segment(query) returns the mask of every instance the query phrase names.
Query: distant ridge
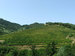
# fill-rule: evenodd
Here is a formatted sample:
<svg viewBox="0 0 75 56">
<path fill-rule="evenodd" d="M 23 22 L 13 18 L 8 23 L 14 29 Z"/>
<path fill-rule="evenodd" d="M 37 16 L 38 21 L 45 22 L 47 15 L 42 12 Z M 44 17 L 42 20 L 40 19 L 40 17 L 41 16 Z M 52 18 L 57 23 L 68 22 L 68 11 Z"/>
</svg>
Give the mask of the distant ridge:
<svg viewBox="0 0 75 56">
<path fill-rule="evenodd" d="M 11 32 L 18 30 L 18 29 L 22 26 L 16 23 L 12 23 L 8 21 L 1 18 L 0 19 L 0 31 L 1 33 L 0 34 L 4 32 L 6 33 Z"/>
</svg>

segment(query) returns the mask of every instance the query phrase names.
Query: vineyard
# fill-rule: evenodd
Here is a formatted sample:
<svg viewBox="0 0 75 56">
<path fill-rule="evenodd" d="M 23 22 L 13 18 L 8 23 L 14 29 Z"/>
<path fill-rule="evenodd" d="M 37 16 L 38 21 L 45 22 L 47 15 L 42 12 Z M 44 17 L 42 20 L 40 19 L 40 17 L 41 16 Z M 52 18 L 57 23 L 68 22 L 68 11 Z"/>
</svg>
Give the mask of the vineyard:
<svg viewBox="0 0 75 56">
<path fill-rule="evenodd" d="M 2 32 L 4 29 L 4 31 L 7 29 L 0 28 L 2 29 L 1 32 L 0 33 L 2 33 L 0 36 L 0 55 L 3 56 L 61 56 L 61 54 L 65 56 L 69 56 L 70 52 L 71 54 L 71 56 L 75 55 L 74 52 L 73 48 L 74 49 L 75 49 L 74 47 L 74 43 L 73 43 L 75 40 L 75 32 L 74 28 L 75 29 L 74 27 L 75 25 L 64 23 L 48 23 L 44 24 L 34 23 L 34 24 L 19 26 L 22 28 L 20 28 L 15 31 L 15 30 L 11 32 L 5 33 L 6 32 Z M 64 52 L 65 50 L 65 55 L 63 54 Z"/>
</svg>

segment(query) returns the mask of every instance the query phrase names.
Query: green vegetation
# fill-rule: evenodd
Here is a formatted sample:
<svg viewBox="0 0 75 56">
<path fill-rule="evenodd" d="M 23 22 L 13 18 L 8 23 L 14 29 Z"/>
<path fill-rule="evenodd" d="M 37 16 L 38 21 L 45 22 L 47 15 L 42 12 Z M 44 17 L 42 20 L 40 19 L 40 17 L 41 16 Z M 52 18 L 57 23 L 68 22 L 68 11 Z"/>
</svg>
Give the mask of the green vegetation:
<svg viewBox="0 0 75 56">
<path fill-rule="evenodd" d="M 46 55 L 49 56 L 53 56 L 56 52 L 56 45 L 54 41 L 51 43 L 49 43 L 46 49 Z"/>
<path fill-rule="evenodd" d="M 15 55 L 16 56 L 17 52 L 17 50 L 13 47 L 2 47 L 4 46 L 0 47 L 0 56 L 14 56 Z"/>
<path fill-rule="evenodd" d="M 0 35 L 4 35 L 3 34 L 12 32 L 17 30 L 21 28 L 21 25 L 20 25 L 16 23 L 12 23 L 8 21 L 4 20 L 1 18 L 0 19 Z"/>
<path fill-rule="evenodd" d="M 62 26 L 75 30 L 75 25 L 68 23 L 62 23 L 54 22 L 56 23 L 48 22 L 47 21 L 46 25 L 55 25 Z"/>
<path fill-rule="evenodd" d="M 71 46 L 70 45 L 62 47 L 61 47 L 58 52 L 57 55 L 58 56 L 75 56 L 75 46 Z"/>
<path fill-rule="evenodd" d="M 40 28 L 44 26 L 44 24 L 35 22 L 35 23 L 29 25 L 25 25 L 21 26 L 24 27 L 26 29 L 36 28 Z"/>
<path fill-rule="evenodd" d="M 47 55 L 45 50 L 48 50 L 46 49 L 39 49 L 37 50 L 35 45 L 32 45 L 31 50 L 25 50 L 27 49 L 19 50 L 17 48 L 8 46 L 7 47 L 3 46 L 0 47 L 0 55 L 3 56 L 43 56 L 41 55 L 45 56 L 49 56 Z M 52 56 L 57 52 L 53 52 L 55 53 L 52 52 L 49 53 L 53 55 Z M 53 51 L 54 51 L 54 49 L 49 47 L 49 45 L 48 48 L 49 48 Z M 55 44 L 50 44 L 52 46 Z"/>
<path fill-rule="evenodd" d="M 75 46 L 74 47 L 75 39 L 74 41 L 75 37 L 74 39 L 75 36 L 75 25 L 67 23 L 56 23 L 48 22 L 45 24 L 39 23 L 35 23 L 28 25 L 22 25 L 24 26 L 14 23 L 12 23 L 8 21 L 1 19 L 0 20 L 0 56 L 75 56 L 75 50 L 74 52 Z"/>
<path fill-rule="evenodd" d="M 15 32 L 1 36 L 1 38 L 0 39 L 5 40 L 5 44 L 12 45 L 26 45 L 37 44 L 35 45 L 39 44 L 43 44 L 43 45 L 53 41 L 53 40 L 57 42 L 55 43 L 58 43 L 59 46 L 66 45 L 66 44 L 70 44 L 71 42 L 71 40 L 67 39 L 66 38 L 69 33 L 74 33 L 75 31 L 68 28 L 62 27 L 64 26 L 60 26 L 54 25 L 56 26 L 52 25 L 50 26 L 44 26 L 40 28 L 34 28 L 21 31 Z"/>
<path fill-rule="evenodd" d="M 25 50 L 27 49 L 19 50 L 18 49 L 14 47 L 10 47 L 0 46 L 0 55 L 3 56 L 75 56 L 75 46 L 67 45 L 66 45 L 62 47 L 57 49 L 55 48 L 55 44 L 53 43 L 49 43 L 51 44 L 48 44 L 47 48 L 43 49 L 36 49 L 36 46 L 34 45 L 32 45 L 31 50 Z"/>
<path fill-rule="evenodd" d="M 38 56 L 37 50 L 35 48 L 37 47 L 34 45 L 33 44 L 31 48 L 32 52 L 32 56 Z"/>
</svg>

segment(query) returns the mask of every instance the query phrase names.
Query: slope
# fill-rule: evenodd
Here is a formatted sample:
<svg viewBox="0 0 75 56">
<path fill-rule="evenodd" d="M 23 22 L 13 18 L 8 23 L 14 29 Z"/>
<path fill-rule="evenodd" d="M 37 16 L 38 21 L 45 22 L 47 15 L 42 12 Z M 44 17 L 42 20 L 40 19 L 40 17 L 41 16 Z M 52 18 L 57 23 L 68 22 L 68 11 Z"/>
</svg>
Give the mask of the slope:
<svg viewBox="0 0 75 56">
<path fill-rule="evenodd" d="M 29 45 L 34 44 L 38 45 L 39 44 L 43 45 L 48 43 L 52 41 L 56 41 L 54 42 L 58 43 L 59 46 L 66 45 L 71 43 L 71 40 L 67 39 L 66 38 L 67 35 L 71 33 L 75 33 L 75 31 L 71 29 L 61 26 L 55 25 L 51 25 L 47 26 L 44 26 L 40 28 L 34 28 L 21 31 L 15 32 L 1 36 L 0 39 L 5 40 L 4 44 L 11 45 Z"/>
<path fill-rule="evenodd" d="M 0 35 L 4 33 L 7 33 L 12 32 L 17 30 L 22 26 L 16 23 L 12 23 L 1 18 L 0 19 Z"/>
</svg>

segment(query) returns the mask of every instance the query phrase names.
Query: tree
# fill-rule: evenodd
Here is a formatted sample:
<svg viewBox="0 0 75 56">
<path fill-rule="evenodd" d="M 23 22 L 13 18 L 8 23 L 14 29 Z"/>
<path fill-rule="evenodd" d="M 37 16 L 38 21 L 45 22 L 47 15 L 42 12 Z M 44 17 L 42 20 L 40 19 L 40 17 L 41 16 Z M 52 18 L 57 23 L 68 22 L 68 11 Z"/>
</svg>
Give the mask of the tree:
<svg viewBox="0 0 75 56">
<path fill-rule="evenodd" d="M 32 56 L 38 56 L 37 51 L 35 48 L 37 47 L 34 45 L 33 44 L 31 48 L 32 52 Z"/>
<path fill-rule="evenodd" d="M 27 52 L 29 51 L 26 50 L 21 50 L 18 55 L 19 56 L 27 56 Z"/>
<path fill-rule="evenodd" d="M 54 41 L 50 43 L 47 45 L 46 51 L 46 55 L 49 56 L 53 56 L 56 52 L 56 45 Z"/>
<path fill-rule="evenodd" d="M 72 47 L 70 46 L 63 46 L 65 47 L 61 47 L 58 52 L 57 55 L 58 56 L 75 56 L 72 51 Z M 74 47 L 74 51 L 75 53 L 75 49 Z"/>
<path fill-rule="evenodd" d="M 13 56 L 11 51 L 10 53 L 9 51 L 9 53 L 4 56 Z"/>
</svg>

